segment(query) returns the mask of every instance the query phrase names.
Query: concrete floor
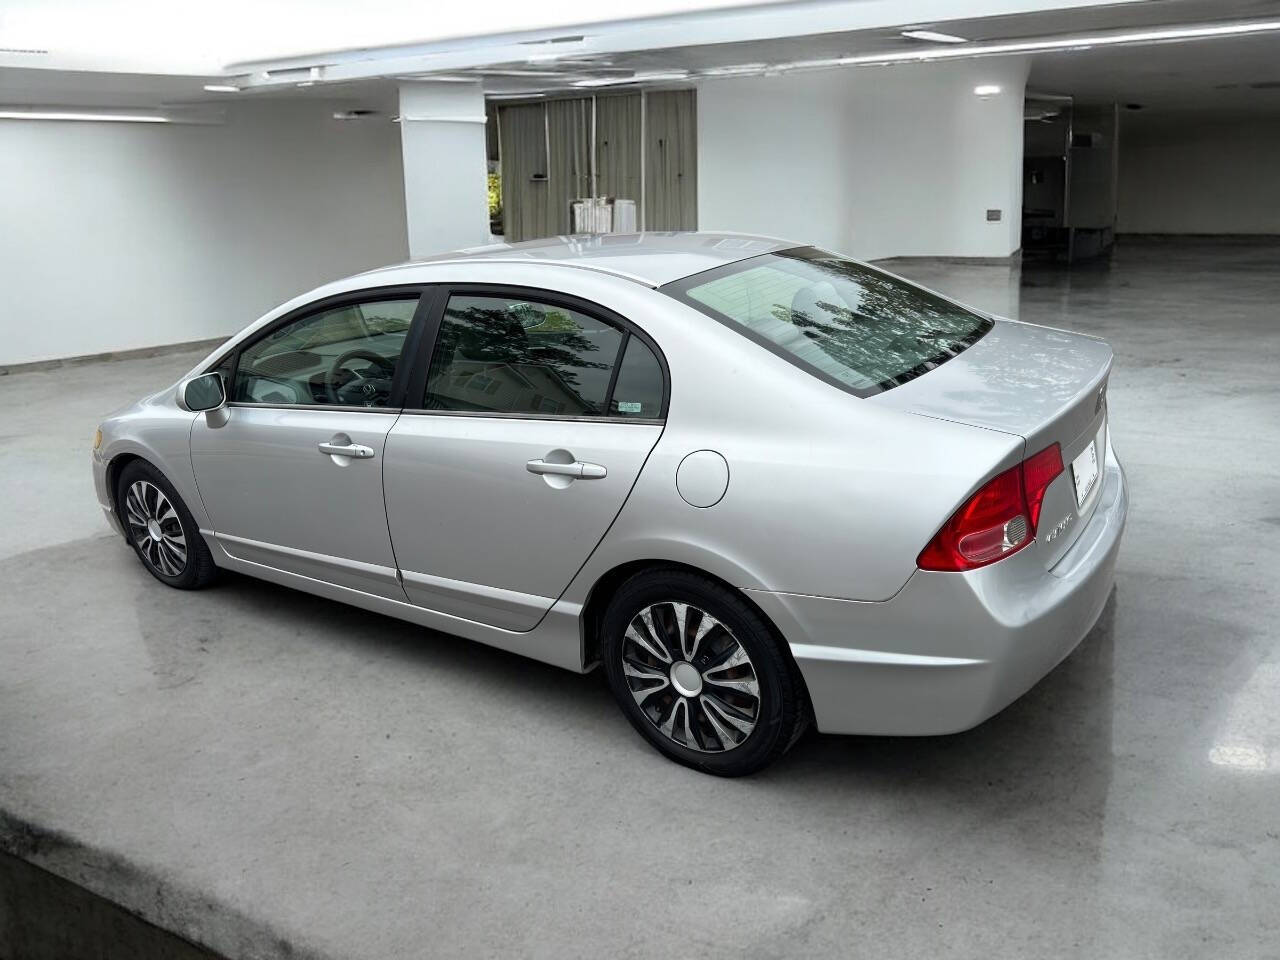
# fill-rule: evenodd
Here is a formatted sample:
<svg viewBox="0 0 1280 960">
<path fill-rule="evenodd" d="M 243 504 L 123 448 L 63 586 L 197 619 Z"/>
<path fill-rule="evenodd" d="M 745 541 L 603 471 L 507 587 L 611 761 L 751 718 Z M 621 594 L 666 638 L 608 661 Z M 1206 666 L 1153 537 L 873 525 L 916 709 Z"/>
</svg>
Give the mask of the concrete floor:
<svg viewBox="0 0 1280 960">
<path fill-rule="evenodd" d="M 98 415 L 177 376 L 195 356 L 115 362 L 0 378 L 0 584 L 0 845 L 138 912 L 148 920 L 232 957 L 518 956 L 1280 958 L 1280 513 L 1280 246 L 1127 245 L 1106 265 L 1071 271 L 970 265 L 902 262 L 892 267 L 966 299 L 1033 320 L 1107 336 L 1118 352 L 1110 393 L 1114 442 L 1129 471 L 1133 505 L 1114 598 L 1081 649 L 1019 702 L 974 732 L 928 740 L 811 737 L 766 774 L 735 782 L 705 777 L 664 761 L 632 732 L 595 676 L 581 677 L 266 584 L 235 577 L 195 595 L 162 588 L 105 529 L 92 496 L 86 456 Z"/>
</svg>

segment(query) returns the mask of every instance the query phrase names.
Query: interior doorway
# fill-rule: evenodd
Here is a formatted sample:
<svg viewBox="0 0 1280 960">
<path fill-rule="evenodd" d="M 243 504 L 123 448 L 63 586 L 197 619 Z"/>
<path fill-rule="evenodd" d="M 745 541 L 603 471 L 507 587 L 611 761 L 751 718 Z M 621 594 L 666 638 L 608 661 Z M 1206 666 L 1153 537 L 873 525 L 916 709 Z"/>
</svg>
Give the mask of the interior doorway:
<svg viewBox="0 0 1280 960">
<path fill-rule="evenodd" d="M 501 216 L 493 219 L 492 228 L 510 242 L 578 232 L 630 232 L 636 230 L 692 230 L 697 228 L 696 91 L 691 89 L 626 93 L 490 104 L 490 163 L 500 180 Z"/>
<path fill-rule="evenodd" d="M 1028 93 L 1024 102 L 1023 195 L 1022 250 L 1025 257 L 1069 263 L 1108 255 L 1114 243 L 1118 209 L 1118 117 L 1116 104 L 1078 104 L 1072 96 Z"/>
</svg>

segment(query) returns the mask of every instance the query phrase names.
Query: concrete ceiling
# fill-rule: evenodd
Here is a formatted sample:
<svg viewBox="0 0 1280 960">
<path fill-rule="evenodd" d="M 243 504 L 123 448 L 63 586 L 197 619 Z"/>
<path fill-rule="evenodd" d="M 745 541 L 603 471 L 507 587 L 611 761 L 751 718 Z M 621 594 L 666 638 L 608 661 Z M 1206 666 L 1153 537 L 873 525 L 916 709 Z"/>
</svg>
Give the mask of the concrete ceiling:
<svg viewBox="0 0 1280 960">
<path fill-rule="evenodd" d="M 889 54 L 931 46 L 900 36 L 903 28 L 926 27 L 982 43 L 1071 36 L 1101 31 L 1280 17 L 1280 0 L 1145 0 L 1132 2 L 957 19 L 899 20 L 890 26 L 723 43 L 600 52 L 560 53 L 561 45 L 543 38 L 529 47 L 506 38 L 445 43 L 432 53 L 398 48 L 297 59 L 282 65 L 306 76 L 307 64 L 347 64 L 374 75 L 299 87 L 295 77 L 256 84 L 237 94 L 214 94 L 202 89 L 218 76 L 174 76 L 0 68 L 0 104 L 156 107 L 264 97 L 311 98 L 390 108 L 397 83 L 407 76 L 447 75 L 480 79 L 490 94 L 585 92 L 574 82 L 595 77 L 629 77 L 633 72 L 689 71 L 695 81 L 699 72 L 741 64 L 781 64 L 848 56 Z M 1085 102 L 1136 102 L 1149 112 L 1190 111 L 1270 112 L 1280 109 L 1280 60 L 1280 33 L 1038 54 L 1033 59 L 1030 89 L 1072 95 Z M 377 74 L 413 60 L 437 69 Z M 739 17 L 776 15 L 781 6 L 738 11 Z M 898 7 L 918 12 L 931 5 L 915 1 Z M 784 6 L 789 13 L 815 6 L 811 3 Z M 956 5 L 932 3 L 932 8 L 954 10 Z M 870 6 L 887 0 L 860 0 Z"/>
<path fill-rule="evenodd" d="M 1160 44 L 1137 49 L 1096 49 L 1036 57 L 1028 86 L 1031 91 L 1072 95 L 1077 102 L 1137 104 L 1145 115 L 1203 113 L 1280 115 L 1280 35 L 1233 38 L 1216 42 Z"/>
<path fill-rule="evenodd" d="M 0 0 L 0 66 L 32 66 L 49 69 L 199 75 L 220 73 L 229 62 L 279 59 L 318 51 L 368 49 L 397 44 L 434 42 L 534 30 L 565 23 L 592 24 L 602 21 L 664 17 L 696 11 L 759 6 L 777 0 L 558 0 L 549 7 L 520 0 L 487 0 L 482 4 L 421 2 L 414 0 L 217 0 Z"/>
</svg>

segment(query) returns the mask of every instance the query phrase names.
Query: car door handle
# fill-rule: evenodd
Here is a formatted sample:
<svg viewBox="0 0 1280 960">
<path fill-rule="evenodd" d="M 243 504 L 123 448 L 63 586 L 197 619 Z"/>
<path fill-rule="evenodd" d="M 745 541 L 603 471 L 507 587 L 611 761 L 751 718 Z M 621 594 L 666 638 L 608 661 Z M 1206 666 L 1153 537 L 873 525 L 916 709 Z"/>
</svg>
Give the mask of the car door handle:
<svg viewBox="0 0 1280 960">
<path fill-rule="evenodd" d="M 356 444 L 339 444 L 327 442 L 318 443 L 319 452 L 326 455 L 349 457 L 355 459 L 367 459 L 375 457 L 373 449 L 367 446 Z"/>
<path fill-rule="evenodd" d="M 607 477 L 607 471 L 605 467 L 599 464 L 577 461 L 569 463 L 553 463 L 540 458 L 527 461 L 526 468 L 530 473 L 542 475 L 557 475 L 580 479 L 600 479 Z"/>
</svg>

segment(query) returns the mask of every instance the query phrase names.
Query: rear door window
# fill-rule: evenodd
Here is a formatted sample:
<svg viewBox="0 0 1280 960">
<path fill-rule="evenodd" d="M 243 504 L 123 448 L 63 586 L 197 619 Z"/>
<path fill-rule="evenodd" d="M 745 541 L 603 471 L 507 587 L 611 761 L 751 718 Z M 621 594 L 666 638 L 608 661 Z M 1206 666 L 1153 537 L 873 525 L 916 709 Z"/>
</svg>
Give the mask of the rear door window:
<svg viewBox="0 0 1280 960">
<path fill-rule="evenodd" d="M 651 418 L 662 416 L 663 376 L 652 351 L 639 338 L 617 325 L 563 305 L 532 298 L 454 293 L 445 306 L 428 373 L 423 405 L 428 410 L 468 413 L 563 417 L 609 416 Z M 610 394 L 617 381 L 622 392 Z"/>
</svg>

